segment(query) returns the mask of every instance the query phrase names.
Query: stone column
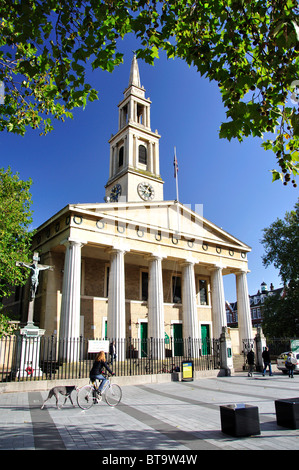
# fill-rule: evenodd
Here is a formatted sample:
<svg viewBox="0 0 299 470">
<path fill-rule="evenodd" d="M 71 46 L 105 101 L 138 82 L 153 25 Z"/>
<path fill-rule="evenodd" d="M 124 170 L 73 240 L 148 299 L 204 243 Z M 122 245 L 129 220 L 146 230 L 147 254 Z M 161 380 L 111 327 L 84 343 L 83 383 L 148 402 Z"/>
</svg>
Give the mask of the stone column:
<svg viewBox="0 0 299 470">
<path fill-rule="evenodd" d="M 154 145 L 154 156 L 155 154 L 154 161 L 154 172 L 157 176 L 158 175 L 160 174 L 159 159 L 159 145 Z"/>
<path fill-rule="evenodd" d="M 236 285 L 237 295 L 238 317 L 238 325 L 239 329 L 240 343 L 245 340 L 251 339 L 253 338 L 252 327 L 249 298 L 247 280 L 247 271 L 241 271 L 236 274 Z"/>
<path fill-rule="evenodd" d="M 76 362 L 79 357 L 80 318 L 81 284 L 81 248 L 83 245 L 82 241 L 68 240 L 66 243 L 66 247 L 63 282 L 61 307 L 60 326 L 60 339 L 65 341 L 61 344 L 59 354 L 61 359 L 66 359 L 70 362 Z"/>
<path fill-rule="evenodd" d="M 60 322 L 60 338 L 78 338 L 80 335 L 80 308 L 81 286 L 81 248 L 83 245 L 82 241 L 68 240 L 66 244 L 66 249 L 62 293 L 61 313 Z"/>
<path fill-rule="evenodd" d="M 153 163 L 154 157 L 153 144 L 154 143 L 150 142 L 148 144 L 148 172 L 149 170 L 152 174 L 153 172 Z"/>
<path fill-rule="evenodd" d="M 133 167 L 135 167 L 136 168 L 138 160 L 138 150 L 137 139 L 137 135 L 134 134 L 133 137 Z"/>
<path fill-rule="evenodd" d="M 186 261 L 182 266 L 182 302 L 183 324 L 183 335 L 184 339 L 189 341 L 188 346 L 190 349 L 189 353 L 191 357 L 197 357 L 200 349 L 198 327 L 197 309 L 196 300 L 195 275 L 194 270 L 194 263 L 191 261 Z"/>
<path fill-rule="evenodd" d="M 212 306 L 213 328 L 213 334 L 214 338 L 219 338 L 222 332 L 222 328 L 227 326 L 226 310 L 225 305 L 225 300 L 223 283 L 222 270 L 222 266 L 216 266 L 213 270 L 211 275 L 212 295 Z"/>
<path fill-rule="evenodd" d="M 111 260 L 109 276 L 108 306 L 107 327 L 107 335 L 110 340 L 114 339 L 116 343 L 116 353 L 119 360 L 124 360 L 125 344 L 125 331 L 126 327 L 125 310 L 125 284 L 124 261 L 125 250 L 118 248 L 113 248 L 111 251 Z"/>
<path fill-rule="evenodd" d="M 162 256 L 154 255 L 150 258 L 149 271 L 148 302 L 148 337 L 153 339 L 153 346 L 152 357 L 157 358 L 165 358 L 165 348 L 164 341 L 165 337 L 164 326 L 164 302 L 163 293 L 162 270 Z"/>
</svg>

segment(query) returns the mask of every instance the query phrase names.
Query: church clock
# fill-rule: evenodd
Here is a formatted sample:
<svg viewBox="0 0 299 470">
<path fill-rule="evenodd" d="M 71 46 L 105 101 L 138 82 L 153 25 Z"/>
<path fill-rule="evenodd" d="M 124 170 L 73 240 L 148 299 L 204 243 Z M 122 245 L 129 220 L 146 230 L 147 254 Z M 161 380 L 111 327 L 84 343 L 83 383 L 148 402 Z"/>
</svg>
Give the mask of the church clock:
<svg viewBox="0 0 299 470">
<path fill-rule="evenodd" d="M 152 200 L 154 197 L 154 190 L 153 186 L 147 183 L 139 183 L 137 187 L 137 191 L 140 197 L 144 200 Z"/>
<path fill-rule="evenodd" d="M 116 184 L 112 189 L 110 195 L 110 200 L 113 202 L 117 202 L 119 198 L 120 194 L 121 196 L 121 191 L 122 189 L 120 184 Z"/>
</svg>

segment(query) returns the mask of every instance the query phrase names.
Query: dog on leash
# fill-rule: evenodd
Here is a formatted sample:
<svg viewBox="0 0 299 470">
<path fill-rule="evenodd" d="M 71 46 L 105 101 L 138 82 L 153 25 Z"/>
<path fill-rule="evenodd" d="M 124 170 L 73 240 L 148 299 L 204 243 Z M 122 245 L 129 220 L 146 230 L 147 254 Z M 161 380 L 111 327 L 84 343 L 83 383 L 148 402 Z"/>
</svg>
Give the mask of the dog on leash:
<svg viewBox="0 0 299 470">
<path fill-rule="evenodd" d="M 69 398 L 73 406 L 75 406 L 73 402 L 71 397 L 71 393 L 75 390 L 79 390 L 77 386 L 57 386 L 52 388 L 49 392 L 47 399 L 46 399 L 41 407 L 41 409 L 43 409 L 47 401 L 54 396 L 55 396 L 57 409 L 60 409 L 58 402 L 59 394 L 60 394 L 66 397 L 65 398 L 63 405 L 61 407 L 65 404 L 68 398 Z"/>
</svg>

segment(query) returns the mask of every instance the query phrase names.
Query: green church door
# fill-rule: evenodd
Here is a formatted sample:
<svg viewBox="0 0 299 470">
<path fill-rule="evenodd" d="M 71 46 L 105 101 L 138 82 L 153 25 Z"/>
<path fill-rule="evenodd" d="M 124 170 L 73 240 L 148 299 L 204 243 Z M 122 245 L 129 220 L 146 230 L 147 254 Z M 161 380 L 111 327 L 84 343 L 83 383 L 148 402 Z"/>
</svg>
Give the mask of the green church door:
<svg viewBox="0 0 299 470">
<path fill-rule="evenodd" d="M 203 324 L 202 326 L 201 324 L 201 329 L 202 347 L 202 353 L 203 355 L 207 355 L 210 354 L 210 330 L 209 325 L 205 324 Z"/>
<path fill-rule="evenodd" d="M 140 325 L 140 331 L 141 349 L 141 357 L 147 357 L 147 348 L 148 330 L 148 323 L 146 322 L 141 322 Z"/>
<path fill-rule="evenodd" d="M 183 341 L 182 328 L 182 324 L 180 323 L 174 323 L 173 326 L 173 330 L 174 350 L 174 356 L 183 356 Z"/>
</svg>

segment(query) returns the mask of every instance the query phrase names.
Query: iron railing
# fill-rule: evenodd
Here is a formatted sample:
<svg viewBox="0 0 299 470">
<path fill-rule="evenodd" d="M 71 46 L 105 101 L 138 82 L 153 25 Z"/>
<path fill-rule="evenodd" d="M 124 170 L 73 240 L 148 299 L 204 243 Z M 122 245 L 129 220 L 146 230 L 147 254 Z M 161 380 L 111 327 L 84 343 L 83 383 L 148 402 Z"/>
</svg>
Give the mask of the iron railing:
<svg viewBox="0 0 299 470">
<path fill-rule="evenodd" d="M 0 382 L 28 380 L 65 379 L 88 378 L 95 356 L 95 352 L 90 352 L 90 340 L 83 337 L 59 340 L 56 336 L 35 338 L 14 335 L 0 338 Z M 117 376 L 127 376 L 164 373 L 179 371 L 183 361 L 192 360 L 194 370 L 211 370 L 220 368 L 220 353 L 219 340 L 210 339 L 200 340 L 190 338 L 179 340 L 172 338 L 165 340 L 159 340 L 152 338 L 145 340 L 132 338 L 115 341 L 116 359 L 111 358 L 109 352 L 105 354 L 110 367 Z"/>
<path fill-rule="evenodd" d="M 267 338 L 267 346 L 269 347 L 270 353 L 271 361 L 275 362 L 280 354 L 284 352 L 291 351 L 292 349 L 292 342 L 296 342 L 299 343 L 299 340 L 295 338 L 294 339 L 290 338 Z M 243 370 L 248 370 L 247 358 L 247 354 L 252 347 L 256 353 L 256 338 L 254 339 L 246 339 L 242 340 L 243 364 Z"/>
</svg>

